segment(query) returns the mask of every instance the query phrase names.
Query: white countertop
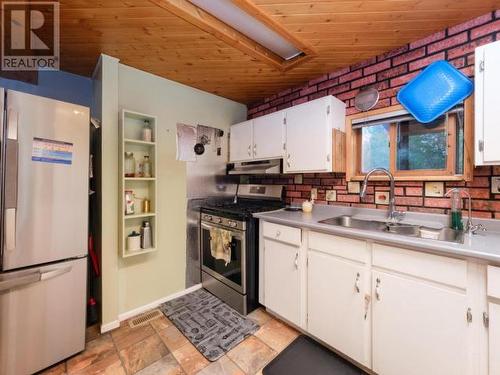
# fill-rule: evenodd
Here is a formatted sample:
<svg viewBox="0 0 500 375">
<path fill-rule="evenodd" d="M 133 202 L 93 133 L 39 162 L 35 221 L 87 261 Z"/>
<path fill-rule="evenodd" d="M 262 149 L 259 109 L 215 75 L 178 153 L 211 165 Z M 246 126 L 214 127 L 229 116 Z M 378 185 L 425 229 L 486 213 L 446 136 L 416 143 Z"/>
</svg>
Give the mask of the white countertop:
<svg viewBox="0 0 500 375">
<path fill-rule="evenodd" d="M 384 220 L 387 214 L 385 210 L 380 210 L 337 206 L 315 205 L 312 213 L 304 213 L 300 211 L 292 211 L 280 210 L 254 214 L 254 217 L 267 221 L 291 226 L 304 228 L 347 237 L 367 240 L 425 251 L 461 257 L 478 259 L 493 263 L 500 264 L 500 220 L 473 219 L 474 224 L 481 223 L 487 228 L 487 232 L 479 232 L 475 235 L 464 235 L 464 244 L 412 237 L 383 232 L 364 230 L 320 223 L 319 221 L 342 215 L 350 215 L 359 219 Z M 443 215 L 408 212 L 403 222 L 431 227 L 440 228 L 447 225 L 449 216 Z"/>
</svg>

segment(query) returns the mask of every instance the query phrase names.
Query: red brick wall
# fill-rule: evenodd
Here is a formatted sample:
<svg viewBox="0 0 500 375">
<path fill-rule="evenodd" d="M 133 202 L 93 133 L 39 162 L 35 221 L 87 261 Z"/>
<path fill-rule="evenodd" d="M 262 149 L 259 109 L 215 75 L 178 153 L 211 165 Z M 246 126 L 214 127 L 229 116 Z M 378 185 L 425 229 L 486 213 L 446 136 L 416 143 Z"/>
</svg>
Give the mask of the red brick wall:
<svg viewBox="0 0 500 375">
<path fill-rule="evenodd" d="M 333 95 L 347 103 L 347 113 L 352 114 L 358 112 L 354 107 L 354 98 L 361 87 L 369 85 L 377 87 L 380 92 L 380 100 L 376 108 L 386 107 L 397 103 L 396 95 L 399 89 L 427 65 L 436 60 L 446 59 L 468 76 L 473 77 L 474 71 L 474 49 L 478 46 L 500 39 L 500 9 L 462 24 L 452 27 L 373 58 L 311 80 L 303 86 L 285 90 L 250 106 L 248 113 L 250 119 L 327 95 Z M 303 174 L 301 184 L 294 184 L 294 175 L 284 175 L 271 177 L 257 176 L 251 178 L 251 182 L 257 182 L 286 185 L 287 201 L 302 201 L 310 196 L 311 188 L 318 188 L 318 203 L 325 203 L 325 190 L 337 190 L 337 201 L 330 204 L 385 208 L 374 204 L 373 187 L 367 199 L 360 203 L 359 194 L 348 194 L 345 174 L 321 174 Z M 500 167 L 477 167 L 474 172 L 474 180 L 466 184 L 462 182 L 445 182 L 446 188 L 457 186 L 467 186 L 473 197 L 474 216 L 500 219 L 500 195 L 491 194 L 491 176 L 500 176 Z M 423 182 L 398 182 L 396 203 L 404 210 L 444 213 L 450 201 L 446 198 L 437 198 L 425 197 Z M 377 191 L 387 189 L 387 183 L 378 183 Z"/>
</svg>

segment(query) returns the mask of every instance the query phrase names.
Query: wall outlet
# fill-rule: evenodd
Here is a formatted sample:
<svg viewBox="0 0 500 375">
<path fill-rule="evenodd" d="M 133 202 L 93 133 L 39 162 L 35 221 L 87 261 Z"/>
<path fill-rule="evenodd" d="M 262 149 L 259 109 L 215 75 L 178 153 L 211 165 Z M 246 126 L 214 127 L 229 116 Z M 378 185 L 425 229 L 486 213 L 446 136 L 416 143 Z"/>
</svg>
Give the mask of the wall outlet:
<svg viewBox="0 0 500 375">
<path fill-rule="evenodd" d="M 302 184 L 303 182 L 303 176 L 301 175 L 295 175 L 294 178 L 294 183 L 297 184 Z"/>
<path fill-rule="evenodd" d="M 318 193 L 318 189 L 316 188 L 312 188 L 311 191 L 311 200 L 316 200 L 317 198 Z"/>
<path fill-rule="evenodd" d="M 359 194 L 360 192 L 360 182 L 356 181 L 352 181 L 347 183 L 347 187 L 348 193 L 353 194 Z"/>
<path fill-rule="evenodd" d="M 336 190 L 326 190 L 326 201 L 336 201 L 337 197 L 337 195 Z"/>
<path fill-rule="evenodd" d="M 493 176 L 495 177 L 491 177 L 491 192 L 494 194 L 500 194 L 500 177 L 498 176 Z"/>
<path fill-rule="evenodd" d="M 442 182 L 426 182 L 425 185 L 425 196 L 432 197 L 443 197 L 445 192 L 444 189 L 444 183 Z"/>
<path fill-rule="evenodd" d="M 383 192 L 377 191 L 375 193 L 375 203 L 378 204 L 388 205 L 389 203 L 389 192 L 381 191 Z"/>
</svg>

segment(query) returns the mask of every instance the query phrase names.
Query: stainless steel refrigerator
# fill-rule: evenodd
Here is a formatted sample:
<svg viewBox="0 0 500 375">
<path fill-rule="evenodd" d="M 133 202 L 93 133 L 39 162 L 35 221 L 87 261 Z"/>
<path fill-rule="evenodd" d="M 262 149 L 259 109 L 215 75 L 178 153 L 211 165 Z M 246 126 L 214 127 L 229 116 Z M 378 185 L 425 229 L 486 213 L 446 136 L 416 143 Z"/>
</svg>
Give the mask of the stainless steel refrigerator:
<svg viewBox="0 0 500 375">
<path fill-rule="evenodd" d="M 89 140 L 89 108 L 28 94 L 0 89 L 0 103 L 3 108 L 1 118 L 1 200 L 0 301 L 0 375 L 32 374 L 85 349 L 87 255 Z"/>
</svg>

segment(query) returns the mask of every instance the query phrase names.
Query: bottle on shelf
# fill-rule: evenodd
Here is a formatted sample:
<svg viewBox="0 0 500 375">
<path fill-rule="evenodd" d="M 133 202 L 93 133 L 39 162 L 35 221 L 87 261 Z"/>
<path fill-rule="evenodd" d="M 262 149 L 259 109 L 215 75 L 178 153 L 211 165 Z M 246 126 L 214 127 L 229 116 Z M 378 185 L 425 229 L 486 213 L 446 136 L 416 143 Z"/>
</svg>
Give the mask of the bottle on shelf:
<svg viewBox="0 0 500 375">
<path fill-rule="evenodd" d="M 125 177 L 135 177 L 136 169 L 136 160 L 135 160 L 133 152 L 125 152 L 124 171 Z"/>
<path fill-rule="evenodd" d="M 145 121 L 144 119 L 144 125 L 142 131 L 142 140 L 146 142 L 152 142 L 152 130 L 150 125 L 150 121 L 146 119 Z"/>
<path fill-rule="evenodd" d="M 151 162 L 149 158 L 149 155 L 144 155 L 144 159 L 142 163 L 142 169 L 143 177 L 148 178 L 152 177 L 152 167 Z"/>
<path fill-rule="evenodd" d="M 147 221 L 143 221 L 140 231 L 141 233 L 141 248 L 144 249 L 148 249 L 152 247 L 152 235 L 150 223 Z"/>
</svg>

